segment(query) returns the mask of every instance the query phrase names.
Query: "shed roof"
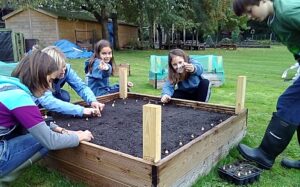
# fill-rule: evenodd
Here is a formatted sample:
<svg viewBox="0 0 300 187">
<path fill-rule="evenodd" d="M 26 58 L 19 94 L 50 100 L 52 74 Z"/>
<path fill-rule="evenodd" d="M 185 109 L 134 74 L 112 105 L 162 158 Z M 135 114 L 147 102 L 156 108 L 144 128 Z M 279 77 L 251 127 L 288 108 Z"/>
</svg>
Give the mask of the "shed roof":
<svg viewBox="0 0 300 187">
<path fill-rule="evenodd" d="M 90 13 L 86 11 L 71 11 L 61 10 L 42 8 L 36 8 L 38 9 L 33 9 L 36 11 L 54 18 L 60 18 L 74 20 L 81 20 L 85 21 L 98 22 L 94 16 Z M 26 8 L 23 8 L 16 10 L 2 17 L 3 20 L 5 20 L 25 10 L 26 10 Z M 118 21 L 119 24 L 131 26 L 136 27 L 136 25 L 127 23 L 123 21 Z M 111 21 L 110 19 L 109 21 Z"/>
</svg>

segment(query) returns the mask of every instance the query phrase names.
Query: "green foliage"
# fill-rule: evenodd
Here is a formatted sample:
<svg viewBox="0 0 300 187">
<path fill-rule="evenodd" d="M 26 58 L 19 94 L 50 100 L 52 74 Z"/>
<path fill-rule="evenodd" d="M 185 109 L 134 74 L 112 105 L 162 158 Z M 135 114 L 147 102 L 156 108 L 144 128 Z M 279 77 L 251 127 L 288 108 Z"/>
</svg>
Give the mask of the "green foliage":
<svg viewBox="0 0 300 187">
<path fill-rule="evenodd" d="M 233 32 L 232 30 L 232 35 L 231 33 L 233 43 L 238 43 L 240 40 L 239 36 L 240 34 L 240 30 L 237 26 Z"/>
<path fill-rule="evenodd" d="M 255 49 L 239 48 L 235 50 L 208 49 L 204 51 L 188 51 L 189 54 L 205 55 L 212 54 L 223 56 L 225 72 L 225 84 L 221 87 L 212 89 L 212 95 L 210 103 L 234 106 L 235 102 L 237 78 L 240 75 L 247 75 L 246 100 L 245 106 L 248 110 L 247 128 L 247 134 L 243 142 L 251 146 L 257 146 L 260 142 L 272 113 L 275 109 L 278 96 L 292 83 L 290 82 L 284 82 L 281 78 L 282 72 L 294 62 L 293 58 L 285 47 L 280 46 L 267 49 Z M 162 55 L 167 55 L 168 51 L 158 51 L 153 50 L 147 51 L 138 51 L 129 50 L 115 52 L 116 64 L 129 63 L 131 68 L 131 75 L 127 78 L 136 85 L 132 88 L 133 92 L 148 94 L 159 96 L 161 90 L 155 90 L 148 82 L 149 58 L 151 54 Z M 296 170 L 290 170 L 282 168 L 279 162 L 285 155 L 299 160 L 299 147 L 295 136 L 287 149 L 277 158 L 272 170 L 263 172 L 259 182 L 253 184 L 252 186 L 280 187 L 285 186 L 299 186 L 300 182 L 300 173 Z M 79 186 L 80 184 L 72 183 L 56 173 L 51 172 L 39 167 L 32 167 L 25 172 L 12 186 Z M 234 161 L 242 158 L 234 147 L 227 156 L 219 162 L 215 168 L 205 176 L 201 177 L 194 186 L 199 187 L 228 186 L 235 186 L 219 178 L 217 171 L 217 167 Z M 71 60 L 72 68 L 84 79 L 83 65 L 84 59 L 80 60 Z M 64 87 L 71 92 L 72 101 L 81 99 L 67 86 Z M 117 82 L 119 78 L 113 77 L 110 82 Z"/>
</svg>

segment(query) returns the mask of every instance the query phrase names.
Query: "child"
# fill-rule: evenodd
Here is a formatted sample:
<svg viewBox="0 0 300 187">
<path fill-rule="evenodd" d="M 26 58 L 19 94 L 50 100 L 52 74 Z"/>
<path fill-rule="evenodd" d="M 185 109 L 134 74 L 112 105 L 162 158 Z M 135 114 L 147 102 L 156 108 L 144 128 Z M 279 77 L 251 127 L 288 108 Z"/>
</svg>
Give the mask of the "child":
<svg viewBox="0 0 300 187">
<path fill-rule="evenodd" d="M 91 90 L 82 80 L 71 67 L 70 64 L 66 64 L 66 60 L 64 55 L 56 46 L 50 46 L 43 49 L 42 51 L 46 53 L 54 59 L 57 64 L 63 64 L 63 67 L 61 68 L 57 77 L 52 83 L 53 93 L 49 90 L 41 97 L 36 99 L 36 104 L 40 105 L 48 110 L 64 114 L 82 117 L 83 115 L 92 116 L 101 116 L 101 112 L 104 108 L 104 104 L 98 102 L 94 94 Z M 82 106 L 70 103 L 70 95 L 67 91 L 62 89 L 62 88 L 67 82 L 85 102 L 91 106 L 91 108 L 86 108 Z"/>
<path fill-rule="evenodd" d="M 39 97 L 47 90 L 51 87 L 50 83 L 55 79 L 58 73 L 59 67 L 50 56 L 38 50 L 36 50 L 24 57 L 13 72 L 11 77 L 0 76 L 0 151 L 0 186 L 15 179 L 20 170 L 30 165 L 34 162 L 38 160 L 50 150 L 54 150 L 78 146 L 80 141 L 90 141 L 93 137 L 90 131 L 69 131 L 54 124 L 47 126 L 43 119 L 39 110 L 32 99 L 32 96 Z M 18 128 L 25 128 L 29 133 L 23 134 L 17 131 Z"/>
<path fill-rule="evenodd" d="M 277 102 L 277 112 L 274 112 L 261 143 L 259 147 L 255 148 L 251 148 L 243 144 L 238 144 L 238 149 L 242 156 L 249 160 L 253 161 L 263 168 L 267 169 L 271 168 L 276 158 L 288 145 L 296 129 L 299 128 L 300 120 L 300 80 L 299 78 L 291 85 L 285 91 L 279 98 Z M 233 4 L 233 8 L 236 15 L 240 16 L 245 13 L 250 19 L 262 22 L 267 19 L 268 25 L 281 41 L 289 50 L 294 56 L 299 63 L 300 47 L 300 34 L 299 30 L 300 26 L 300 3 L 296 0 L 276 0 L 272 1 L 268 0 L 234 0 Z M 286 167 L 300 169 L 300 161 L 296 161 L 285 159 L 280 163 Z"/>
<path fill-rule="evenodd" d="M 96 96 L 100 96 L 112 93 L 119 92 L 119 86 L 120 85 L 116 84 L 110 86 L 109 83 L 109 78 L 112 73 L 115 66 L 112 49 L 110 43 L 106 40 L 100 40 L 96 45 L 94 50 L 94 54 L 92 58 L 88 60 L 85 64 L 85 71 L 87 79 L 87 83 L 88 85 Z M 132 87 L 134 85 L 130 82 L 128 82 L 128 87 Z"/>
<path fill-rule="evenodd" d="M 162 94 L 161 101 L 165 103 L 169 102 L 171 98 L 177 98 L 191 100 L 206 102 L 209 100 L 210 94 L 210 85 L 208 80 L 202 78 L 203 69 L 201 64 L 194 60 L 190 59 L 184 51 L 180 49 L 174 49 L 169 52 L 168 61 L 168 79 L 163 86 L 162 90 Z M 174 88 L 177 87 L 177 89 Z"/>
</svg>

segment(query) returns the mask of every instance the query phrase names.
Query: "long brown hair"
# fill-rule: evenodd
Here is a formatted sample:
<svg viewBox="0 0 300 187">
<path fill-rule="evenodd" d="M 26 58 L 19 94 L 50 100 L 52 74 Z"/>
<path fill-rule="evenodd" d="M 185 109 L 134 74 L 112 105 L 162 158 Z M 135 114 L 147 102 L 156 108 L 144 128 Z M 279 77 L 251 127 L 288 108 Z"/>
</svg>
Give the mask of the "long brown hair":
<svg viewBox="0 0 300 187">
<path fill-rule="evenodd" d="M 111 46 L 110 42 L 106 40 L 101 40 L 97 42 L 94 49 L 94 53 L 92 57 L 90 58 L 88 68 L 88 72 L 91 72 L 92 71 L 92 67 L 94 63 L 96 58 L 100 59 L 100 53 L 103 48 L 108 47 L 112 49 L 114 49 Z M 113 50 L 112 53 L 112 57 L 110 61 L 110 65 L 112 66 L 112 73 L 116 67 L 115 60 L 114 62 Z"/>
<path fill-rule="evenodd" d="M 174 49 L 170 51 L 168 57 L 168 78 L 171 83 L 172 84 L 176 84 L 181 81 L 186 80 L 190 75 L 190 73 L 185 71 L 184 72 L 180 74 L 176 72 L 172 65 L 172 61 L 174 57 L 179 56 L 183 58 L 185 62 L 190 63 L 190 60 L 188 56 L 183 50 L 179 49 Z"/>
<path fill-rule="evenodd" d="M 31 92 L 31 93 L 35 94 L 36 93 L 40 93 L 41 90 L 46 90 L 50 87 L 49 83 L 47 79 L 47 75 L 49 75 L 53 73 L 59 69 L 58 65 L 55 63 L 53 58 L 52 58 L 47 54 L 38 50 L 34 50 L 32 53 L 27 55 L 21 59 L 21 60 L 15 69 L 10 76 L 19 78 L 22 83 L 28 87 Z"/>
</svg>

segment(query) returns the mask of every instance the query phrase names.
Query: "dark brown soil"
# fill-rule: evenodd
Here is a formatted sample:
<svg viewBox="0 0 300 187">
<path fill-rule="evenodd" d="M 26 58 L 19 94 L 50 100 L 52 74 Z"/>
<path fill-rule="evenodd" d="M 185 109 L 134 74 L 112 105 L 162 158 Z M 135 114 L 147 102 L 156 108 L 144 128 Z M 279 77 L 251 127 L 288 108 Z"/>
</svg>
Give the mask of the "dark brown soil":
<svg viewBox="0 0 300 187">
<path fill-rule="evenodd" d="M 135 156 L 142 158 L 142 106 L 150 102 L 148 100 L 122 99 L 118 99 L 107 103 L 102 113 L 102 117 L 98 118 L 77 118 L 55 114 L 52 115 L 58 125 L 67 129 L 76 130 L 90 130 L 94 136 L 92 143 Z M 162 156 L 162 158 L 173 152 L 183 145 L 189 142 L 193 139 L 201 135 L 230 117 L 231 115 L 204 111 L 187 107 L 177 106 L 170 104 L 162 105 Z M 157 104 L 152 101 L 152 104 Z"/>
</svg>

